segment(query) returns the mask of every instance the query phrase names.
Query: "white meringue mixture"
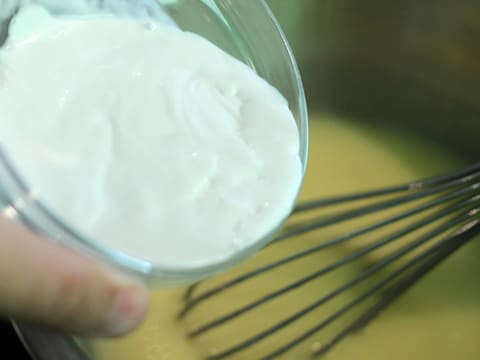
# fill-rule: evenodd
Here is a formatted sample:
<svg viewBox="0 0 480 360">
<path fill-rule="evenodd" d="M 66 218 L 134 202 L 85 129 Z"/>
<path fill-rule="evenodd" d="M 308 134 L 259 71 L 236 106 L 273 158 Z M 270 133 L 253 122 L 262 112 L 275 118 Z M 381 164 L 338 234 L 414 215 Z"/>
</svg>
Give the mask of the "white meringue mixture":
<svg viewBox="0 0 480 360">
<path fill-rule="evenodd" d="M 248 67 L 200 36 L 158 22 L 114 16 L 76 17 L 52 16 L 40 7 L 31 6 L 21 10 L 11 25 L 8 42 L 0 51 L 0 141 L 20 172 L 38 196 L 68 223 L 102 244 L 162 266 L 190 268 L 212 264 L 227 259 L 267 235 L 288 216 L 299 190 L 303 175 L 299 152 L 299 132 L 287 102 L 280 93 Z"/>
</svg>

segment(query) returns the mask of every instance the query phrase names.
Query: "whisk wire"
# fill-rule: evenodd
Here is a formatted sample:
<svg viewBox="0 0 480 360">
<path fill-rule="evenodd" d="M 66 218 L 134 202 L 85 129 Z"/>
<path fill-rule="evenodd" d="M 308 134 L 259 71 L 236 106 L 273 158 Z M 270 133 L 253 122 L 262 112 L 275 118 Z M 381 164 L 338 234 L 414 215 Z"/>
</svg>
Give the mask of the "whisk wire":
<svg viewBox="0 0 480 360">
<path fill-rule="evenodd" d="M 306 201 L 296 206 L 293 213 L 297 213 L 308 210 L 316 209 L 327 206 L 367 199 L 409 191 L 426 188 L 446 183 L 456 179 L 462 178 L 465 181 L 470 181 L 472 175 L 475 176 L 480 170 L 480 163 L 474 163 L 476 164 L 445 174 L 423 179 L 416 182 L 408 183 L 365 192 L 357 193 L 317 200 L 310 201 Z"/>
<path fill-rule="evenodd" d="M 369 205 L 356 208 L 325 219 L 301 225 L 283 233 L 273 240 L 273 243 L 292 238 L 298 235 L 324 227 L 329 226 L 358 217 L 368 215 L 379 211 L 380 210 L 384 210 L 407 203 L 412 201 L 417 200 L 463 185 L 468 182 L 472 182 L 478 180 L 480 177 L 480 171 L 473 173 L 459 179 L 456 179 L 448 183 L 444 183 L 432 188 L 429 187 L 424 190 L 418 190 L 421 188 L 413 187 L 415 191 L 394 199 L 390 199 Z"/>
</svg>

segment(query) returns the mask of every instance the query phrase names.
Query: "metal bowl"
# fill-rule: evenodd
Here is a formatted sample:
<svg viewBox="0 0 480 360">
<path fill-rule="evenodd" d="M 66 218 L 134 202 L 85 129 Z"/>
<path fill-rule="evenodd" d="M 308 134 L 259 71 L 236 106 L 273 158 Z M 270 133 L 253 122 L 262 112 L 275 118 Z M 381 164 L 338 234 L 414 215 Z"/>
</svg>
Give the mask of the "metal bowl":
<svg viewBox="0 0 480 360">
<path fill-rule="evenodd" d="M 389 126 L 416 133 L 440 144 L 467 160 L 478 160 L 480 156 L 480 46 L 480 7 L 477 2 L 469 0 L 434 0 L 387 2 L 380 0 L 269 0 L 270 5 L 282 25 L 293 48 L 304 80 L 310 111 L 331 113 L 379 126 Z M 70 338 L 19 325 L 18 329 L 26 345 L 37 359 L 59 360 L 86 359 L 88 355 L 72 342 Z"/>
</svg>

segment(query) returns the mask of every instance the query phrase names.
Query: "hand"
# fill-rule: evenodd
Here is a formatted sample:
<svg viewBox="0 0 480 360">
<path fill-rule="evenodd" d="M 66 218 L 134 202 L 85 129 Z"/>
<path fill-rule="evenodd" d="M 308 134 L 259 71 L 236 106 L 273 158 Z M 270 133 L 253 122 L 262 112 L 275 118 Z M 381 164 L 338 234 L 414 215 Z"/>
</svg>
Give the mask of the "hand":
<svg viewBox="0 0 480 360">
<path fill-rule="evenodd" d="M 143 285 L 112 274 L 98 264 L 67 249 L 44 239 L 24 228 L 8 220 L 0 219 L 0 314 L 17 319 L 46 326 L 53 329 L 82 335 L 99 336 L 118 336 L 126 334 L 140 324 L 147 311 L 149 300 L 149 293 Z"/>
</svg>

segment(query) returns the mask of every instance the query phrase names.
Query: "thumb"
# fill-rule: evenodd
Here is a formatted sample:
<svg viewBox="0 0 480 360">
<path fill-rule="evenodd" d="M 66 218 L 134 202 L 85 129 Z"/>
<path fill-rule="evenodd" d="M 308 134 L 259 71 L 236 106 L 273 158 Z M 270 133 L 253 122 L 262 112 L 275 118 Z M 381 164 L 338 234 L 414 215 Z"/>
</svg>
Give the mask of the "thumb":
<svg viewBox="0 0 480 360">
<path fill-rule="evenodd" d="M 111 274 L 98 264 L 67 249 L 62 246 L 45 240 L 19 225 L 4 219 L 0 219 L 0 314 L 59 330 L 83 335 L 104 336 L 120 336 L 134 329 L 144 318 L 148 307 L 149 299 L 148 291 L 143 285 Z"/>
</svg>

